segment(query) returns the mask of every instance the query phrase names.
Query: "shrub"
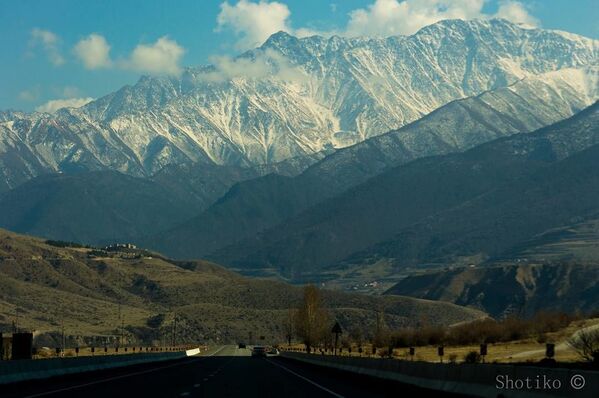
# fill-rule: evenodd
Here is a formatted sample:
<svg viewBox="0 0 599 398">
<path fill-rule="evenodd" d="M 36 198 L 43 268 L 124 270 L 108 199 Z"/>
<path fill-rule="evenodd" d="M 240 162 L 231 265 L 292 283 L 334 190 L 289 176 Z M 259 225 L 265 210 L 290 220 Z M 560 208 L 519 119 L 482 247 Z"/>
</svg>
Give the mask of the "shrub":
<svg viewBox="0 0 599 398">
<path fill-rule="evenodd" d="M 464 360 L 464 362 L 469 363 L 479 363 L 481 359 L 481 358 L 480 354 L 476 351 L 470 351 L 469 353 L 465 355 Z"/>
<path fill-rule="evenodd" d="M 576 333 L 573 337 L 568 340 L 568 343 L 579 355 L 583 360 L 599 363 L 599 329 L 582 329 Z"/>
</svg>

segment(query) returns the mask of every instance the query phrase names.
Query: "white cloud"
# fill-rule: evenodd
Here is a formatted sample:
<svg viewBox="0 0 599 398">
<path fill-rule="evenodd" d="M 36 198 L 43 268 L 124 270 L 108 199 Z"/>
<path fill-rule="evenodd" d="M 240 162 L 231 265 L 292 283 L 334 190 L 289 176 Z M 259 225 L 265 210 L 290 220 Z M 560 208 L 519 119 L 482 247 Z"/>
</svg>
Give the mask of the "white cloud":
<svg viewBox="0 0 599 398">
<path fill-rule="evenodd" d="M 93 33 L 82 39 L 75 45 L 74 50 L 75 55 L 81 60 L 87 69 L 94 69 L 107 68 L 111 66 L 112 62 L 110 58 L 110 46 L 104 37 L 97 34 Z"/>
<path fill-rule="evenodd" d="M 498 18 L 503 18 L 516 23 L 531 27 L 539 26 L 540 24 L 539 20 L 533 16 L 529 14 L 528 10 L 521 2 L 515 1 L 507 0 L 509 1 L 501 1 L 497 12 L 494 16 Z"/>
<path fill-rule="evenodd" d="M 504 18 L 516 23 L 532 26 L 538 25 L 538 20 L 529 14 L 528 10 L 521 2 L 514 0 L 500 0 L 496 14 L 483 13 L 483 7 L 488 0 L 375 0 L 366 7 L 353 10 L 349 14 L 349 20 L 345 28 L 323 32 L 303 27 L 292 29 L 290 20 L 291 12 L 285 4 L 276 1 L 270 2 L 263 0 L 257 3 L 246 0 L 240 0 L 232 6 L 227 2 L 221 3 L 221 11 L 217 19 L 217 31 L 231 29 L 239 38 L 236 46 L 240 49 L 254 48 L 264 42 L 271 34 L 283 30 L 300 37 L 318 34 L 326 36 L 337 34 L 344 36 L 378 36 L 411 35 L 423 27 L 445 19 L 473 19 Z"/>
<path fill-rule="evenodd" d="M 33 28 L 30 34 L 30 46 L 33 47 L 41 46 L 46 54 L 50 62 L 55 66 L 59 66 L 65 63 L 65 60 L 61 54 L 59 48 L 60 38 L 54 33 L 50 31 L 37 28 Z"/>
<path fill-rule="evenodd" d="M 375 2 L 364 9 L 358 9 L 351 12 L 345 35 L 350 36 L 376 36 L 409 35 L 414 33 L 423 27 L 445 19 L 461 19 L 466 20 L 473 19 L 504 18 L 516 23 L 521 23 L 531 26 L 536 26 L 539 22 L 529 14 L 525 6 L 518 1 L 511 0 L 501 1 L 496 14 L 484 14 L 483 9 L 486 0 L 375 0 Z"/>
<path fill-rule="evenodd" d="M 51 100 L 37 107 L 36 107 L 35 111 L 40 112 L 53 113 L 62 108 L 71 107 L 77 108 L 82 106 L 94 100 L 92 99 L 94 98 L 88 97 L 86 98 L 79 98 L 59 99 Z"/>
<path fill-rule="evenodd" d="M 535 18 L 530 16 L 526 8 L 519 1 L 501 1 L 497 14 L 491 15 L 483 13 L 484 0 L 377 0 L 365 9 L 358 9 L 351 12 L 346 31 L 346 35 L 353 36 L 367 35 L 372 36 L 408 35 L 414 33 L 423 27 L 445 19 L 470 19 L 479 18 L 483 19 L 495 17 L 505 18 L 517 23 L 536 24 Z"/>
<path fill-rule="evenodd" d="M 271 2 L 262 0 L 257 3 L 245 0 L 240 0 L 234 5 L 230 5 L 227 1 L 221 4 L 221 10 L 217 18 L 217 31 L 225 29 L 230 29 L 237 35 L 239 39 L 236 45 L 237 49 L 247 49 L 255 47 L 263 43 L 270 35 L 279 31 L 292 31 L 288 25 L 288 19 L 291 14 L 287 5 L 276 1 Z"/>
<path fill-rule="evenodd" d="M 154 44 L 141 44 L 136 47 L 131 54 L 128 60 L 123 62 L 121 65 L 127 69 L 153 74 L 179 75 L 181 71 L 179 64 L 181 59 L 185 52 L 185 49 L 166 36 L 159 38 Z"/>
<path fill-rule="evenodd" d="M 302 82 L 306 80 L 307 76 L 301 69 L 291 65 L 287 58 L 275 51 L 268 49 L 265 51 L 258 53 L 254 59 L 244 58 L 216 57 L 212 57 L 211 61 L 215 69 L 211 72 L 206 73 L 202 77 L 203 81 L 216 82 L 220 82 L 230 80 L 236 78 L 259 79 L 268 77 L 274 79 L 288 81 Z"/>
</svg>

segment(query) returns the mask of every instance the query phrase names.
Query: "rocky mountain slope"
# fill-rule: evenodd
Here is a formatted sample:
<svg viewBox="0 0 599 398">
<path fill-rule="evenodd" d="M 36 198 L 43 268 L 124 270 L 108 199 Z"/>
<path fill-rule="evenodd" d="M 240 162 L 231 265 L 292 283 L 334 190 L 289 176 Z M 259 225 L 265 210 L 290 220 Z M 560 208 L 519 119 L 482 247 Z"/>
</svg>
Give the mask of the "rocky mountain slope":
<svg viewBox="0 0 599 398">
<path fill-rule="evenodd" d="M 121 314 L 129 341 L 159 339 L 160 333 L 170 332 L 173 312 L 177 312 L 179 340 L 234 342 L 247 339 L 248 332 L 266 336 L 272 341 L 284 340 L 283 322 L 290 307 L 297 305 L 301 297 L 301 288 L 274 281 L 244 278 L 217 265 L 203 261 L 183 262 L 172 261 L 159 255 L 142 251 L 117 252 L 112 254 L 95 252 L 90 249 L 50 245 L 42 240 L 0 230 L 0 330 L 9 331 L 18 310 L 20 328 L 33 329 L 38 333 L 59 332 L 62 321 L 67 335 L 119 335 L 119 315 Z M 324 299 L 334 316 L 349 330 L 374 328 L 377 310 L 384 308 L 389 326 L 415 325 L 423 320 L 433 324 L 445 325 L 480 318 L 484 313 L 450 304 L 403 297 L 376 297 L 336 292 L 324 292 Z"/>
<path fill-rule="evenodd" d="M 345 147 L 405 125 L 451 101 L 509 85 L 521 79 L 566 68 L 579 68 L 597 62 L 597 41 L 562 32 L 523 28 L 503 20 L 477 21 L 447 20 L 424 28 L 412 36 L 381 39 L 331 37 L 327 39 L 316 36 L 300 39 L 281 32 L 274 35 L 260 47 L 231 60 L 222 60 L 215 65 L 186 69 L 180 77 L 143 77 L 134 86 L 128 86 L 77 109 L 63 109 L 52 115 L 3 112 L 0 116 L 0 168 L 3 174 L 1 189 L 10 188 L 44 172 L 110 169 L 138 176 L 151 175 L 167 165 L 193 162 L 207 164 L 249 166 L 274 163 L 291 158 L 310 156 L 327 149 Z"/>
<path fill-rule="evenodd" d="M 256 237 L 223 249 L 209 256 L 226 264 L 249 267 L 274 266 L 289 275 L 320 269 L 344 261 L 357 264 L 365 264 L 385 257 L 399 266 L 427 263 L 454 261 L 462 256 L 496 256 L 516 245 L 548 229 L 571 223 L 573 219 L 591 217 L 599 211 L 597 168 L 599 136 L 599 102 L 573 117 L 529 134 L 519 134 L 485 144 L 460 154 L 425 158 L 392 169 L 362 184 L 305 211 Z"/>
<path fill-rule="evenodd" d="M 200 211 L 201 202 L 189 194 L 176 191 L 176 181 L 169 180 L 164 184 L 112 171 L 93 171 L 71 175 L 65 174 L 49 174 L 38 177 L 10 191 L 0 195 L 0 225 L 12 231 L 89 244 L 128 240 L 151 231 L 160 232 L 185 221 Z"/>
<path fill-rule="evenodd" d="M 293 158 L 277 163 L 249 168 L 195 163 L 171 164 L 144 180 L 109 171 L 45 174 L 0 196 L 0 206 L 6 210 L 0 217 L 0 225 L 13 231 L 88 243 L 104 243 L 110 240 L 133 240 L 180 257 L 199 257 L 273 226 L 306 208 L 362 182 L 390 168 L 420 157 L 464 150 L 491 139 L 537 128 L 569 116 L 593 97 L 597 97 L 596 68 L 566 69 L 524 79 L 508 87 L 485 92 L 481 95 L 451 102 L 419 120 L 404 127 L 330 154 L 320 152 L 310 157 L 312 162 L 322 159 L 295 178 L 289 178 L 305 167 L 306 158 Z M 282 174 L 259 177 L 269 173 Z"/>
<path fill-rule="evenodd" d="M 142 244 L 154 247 L 173 256 L 189 258 L 205 256 L 229 244 L 247 238 L 276 225 L 327 198 L 333 197 L 389 169 L 422 157 L 462 151 L 493 139 L 536 129 L 570 116 L 593 98 L 599 98 L 598 68 L 566 69 L 522 80 L 509 87 L 489 91 L 477 96 L 451 102 L 419 120 L 401 128 L 332 153 L 293 179 L 271 176 L 250 180 L 239 184 L 203 213 L 177 227 L 153 237 L 138 240 Z"/>
<path fill-rule="evenodd" d="M 585 312 L 595 311 L 599 305 L 599 269 L 596 264 L 583 265 L 567 263 L 545 264 L 520 264 L 512 263 L 507 265 L 471 268 L 467 267 L 428 273 L 407 277 L 390 289 L 386 293 L 446 301 L 481 309 L 496 317 L 511 315 L 529 316 L 541 310 L 546 310 L 570 312 L 574 309 Z"/>
</svg>

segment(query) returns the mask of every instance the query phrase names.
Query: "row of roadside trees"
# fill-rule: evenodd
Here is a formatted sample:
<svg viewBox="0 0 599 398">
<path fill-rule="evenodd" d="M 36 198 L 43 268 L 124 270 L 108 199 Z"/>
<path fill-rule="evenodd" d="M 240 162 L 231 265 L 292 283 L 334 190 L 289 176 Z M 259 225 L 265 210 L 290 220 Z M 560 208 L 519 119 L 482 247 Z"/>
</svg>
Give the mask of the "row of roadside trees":
<svg viewBox="0 0 599 398">
<path fill-rule="evenodd" d="M 378 312 L 374 330 L 350 330 L 343 339 L 342 344 L 349 347 L 353 342 L 359 346 L 366 342 L 373 347 L 382 348 L 382 352 L 392 352 L 393 348 L 433 345 L 456 345 L 454 346 L 505 342 L 534 337 L 543 344 L 546 335 L 566 327 L 572 322 L 583 317 L 558 313 L 542 312 L 528 319 L 512 317 L 501 320 L 485 319 L 451 328 L 436 326 L 423 326 L 419 328 L 409 328 L 392 330 L 386 326 L 384 312 Z M 295 336 L 304 344 L 308 352 L 317 347 L 332 347 L 333 340 L 331 329 L 335 321 L 325 306 L 319 289 L 313 285 L 304 286 L 302 301 L 296 309 L 290 309 L 284 325 L 284 329 L 289 345 Z M 580 331 L 569 339 L 568 344 L 580 354 L 581 359 L 599 362 L 599 326 Z"/>
</svg>

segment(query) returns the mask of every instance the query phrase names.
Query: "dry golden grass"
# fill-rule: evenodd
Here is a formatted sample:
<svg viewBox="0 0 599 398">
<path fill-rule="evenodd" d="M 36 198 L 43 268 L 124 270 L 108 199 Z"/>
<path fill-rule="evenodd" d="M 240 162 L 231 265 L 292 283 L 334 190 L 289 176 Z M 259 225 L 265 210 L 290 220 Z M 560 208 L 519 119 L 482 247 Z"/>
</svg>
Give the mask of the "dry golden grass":
<svg viewBox="0 0 599 398">
<path fill-rule="evenodd" d="M 202 261 L 174 262 L 156 255 L 125 256 L 93 257 L 92 249 L 51 246 L 43 240 L 0 230 L 0 331 L 9 331 L 18 307 L 20 328 L 36 331 L 37 335 L 48 332 L 59 333 L 63 326 L 68 336 L 108 336 L 116 334 L 123 318 L 125 327 L 139 338 L 132 341 L 148 338 L 156 340 L 158 334 L 169 333 L 174 311 L 181 317 L 180 336 L 188 341 L 246 341 L 249 334 L 272 336 L 273 341 L 282 337 L 281 325 L 289 307 L 296 305 L 301 296 L 301 288 L 274 281 L 246 278 L 209 262 Z M 484 313 L 448 303 L 398 297 L 379 297 L 347 294 L 342 292 L 326 292 L 328 303 L 350 323 L 368 328 L 375 322 L 377 309 L 384 305 L 390 322 L 409 327 L 419 320 L 416 316 L 427 315 L 433 324 L 447 324 L 480 318 Z M 161 326 L 149 326 L 148 320 L 158 314 L 164 315 L 165 321 Z"/>
</svg>

